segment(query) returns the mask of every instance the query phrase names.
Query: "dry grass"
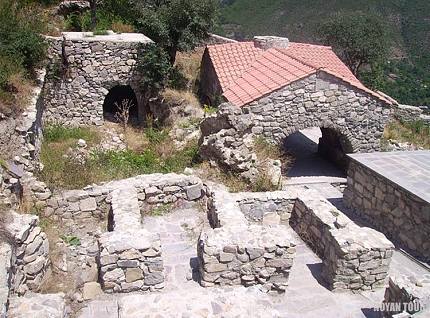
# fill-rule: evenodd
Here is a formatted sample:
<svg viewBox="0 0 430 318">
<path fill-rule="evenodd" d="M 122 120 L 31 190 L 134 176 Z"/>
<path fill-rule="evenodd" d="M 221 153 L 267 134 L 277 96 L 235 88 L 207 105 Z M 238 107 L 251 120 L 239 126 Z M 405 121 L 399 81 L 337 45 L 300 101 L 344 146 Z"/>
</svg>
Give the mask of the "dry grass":
<svg viewBox="0 0 430 318">
<path fill-rule="evenodd" d="M 254 139 L 254 150 L 258 158 L 258 159 L 262 160 L 273 159 L 282 159 L 284 155 L 284 154 L 278 145 L 272 144 L 267 141 L 263 136 L 259 136 Z"/>
<path fill-rule="evenodd" d="M 236 192 L 249 191 L 251 184 L 246 182 L 238 176 L 230 173 L 226 173 L 221 170 L 217 167 L 212 167 L 209 162 L 205 162 L 201 163 L 196 170 L 197 174 L 201 179 L 206 180 L 217 183 L 220 183 L 228 187 L 231 192 Z"/>
<path fill-rule="evenodd" d="M 426 125 L 423 121 L 419 121 L 408 123 L 403 123 L 399 121 L 394 121 L 389 124 L 385 127 L 384 134 L 384 139 L 389 141 L 389 139 L 398 141 L 403 142 L 408 142 L 418 147 L 422 147 L 425 149 L 430 149 L 430 126 Z"/>
<path fill-rule="evenodd" d="M 142 129 L 137 128 L 128 126 L 126 130 L 124 135 L 126 144 L 127 144 L 128 149 L 133 150 L 131 151 L 142 152 L 147 147 L 149 143 Z"/>
<path fill-rule="evenodd" d="M 169 88 L 167 88 L 162 92 L 162 96 L 164 100 L 165 103 L 172 105 L 180 105 L 184 104 L 191 105 L 198 107 L 200 107 L 200 105 L 199 101 L 196 96 L 192 92 L 188 91 L 182 91 Z"/>
<path fill-rule="evenodd" d="M 34 88 L 34 83 L 25 77 L 21 71 L 10 76 L 8 82 L 10 92 L 0 92 L 0 112 L 9 115 L 16 115 L 24 111 L 30 100 L 32 92 Z"/>
<path fill-rule="evenodd" d="M 200 72 L 200 66 L 202 58 L 204 51 L 204 47 L 199 47 L 194 50 L 189 52 L 178 52 L 176 57 L 176 61 L 175 65 L 181 72 L 187 81 L 187 86 L 186 84 L 188 90 L 194 90 L 195 87 L 199 78 Z"/>
<path fill-rule="evenodd" d="M 135 31 L 133 26 L 131 25 L 120 22 L 113 22 L 111 26 L 112 30 L 117 33 L 131 33 Z"/>
</svg>

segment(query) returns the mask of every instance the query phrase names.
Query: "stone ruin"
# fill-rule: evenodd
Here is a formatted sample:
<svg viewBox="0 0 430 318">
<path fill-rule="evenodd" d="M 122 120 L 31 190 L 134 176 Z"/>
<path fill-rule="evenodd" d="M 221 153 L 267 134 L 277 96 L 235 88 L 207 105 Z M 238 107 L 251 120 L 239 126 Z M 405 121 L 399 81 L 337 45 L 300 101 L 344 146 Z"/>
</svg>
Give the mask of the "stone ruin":
<svg viewBox="0 0 430 318">
<path fill-rule="evenodd" d="M 137 67 L 138 56 L 144 52 L 147 45 L 153 42 L 143 34 L 131 33 L 100 35 L 95 35 L 90 32 L 64 32 L 61 37 L 46 37 L 49 42 L 49 56 L 50 62 L 48 66 L 45 84 L 43 89 L 44 103 L 44 121 L 63 123 L 69 125 L 102 124 L 104 119 L 103 114 L 103 105 L 108 94 L 114 87 L 130 86 L 136 98 L 138 117 L 143 121 L 146 115 L 139 89 L 140 76 Z"/>
<path fill-rule="evenodd" d="M 315 191 L 298 188 L 290 188 L 284 191 L 261 193 L 238 193 L 232 194 L 221 191 L 214 191 L 209 198 L 208 205 L 209 219 L 213 229 L 203 232 L 198 242 L 198 253 L 201 266 L 199 267 L 203 286 L 242 284 L 248 286 L 261 283 L 266 290 L 275 289 L 282 292 L 287 287 L 290 268 L 293 264 L 295 244 L 290 234 L 290 225 L 322 260 L 322 276 L 330 289 L 335 291 L 350 290 L 372 290 L 383 286 L 387 275 L 394 246 L 383 234 L 369 228 L 359 227 Z"/>
<path fill-rule="evenodd" d="M 179 200 L 200 201 L 206 209 L 210 227 L 202 230 L 197 243 L 199 281 L 202 287 L 241 285 L 247 287 L 255 285 L 266 291 L 284 292 L 288 285 L 289 276 L 294 264 L 298 235 L 322 260 L 322 276 L 328 288 L 334 291 L 349 291 L 374 290 L 383 286 L 386 279 L 394 246 L 380 233 L 368 228 L 359 227 L 315 191 L 299 187 L 291 187 L 283 191 L 256 193 L 230 193 L 217 187 L 204 185 L 198 177 L 173 174 L 154 174 L 140 176 L 65 192 L 47 199 L 45 211 L 49 211 L 51 218 L 60 218 L 65 222 L 84 222 L 93 218 L 108 220 L 106 230 L 98 238 L 95 252 L 98 271 L 97 281 L 106 293 L 126 293 L 136 291 L 160 291 L 164 286 L 163 247 L 158 233 L 151 233 L 142 227 L 142 212 L 146 205 L 168 204 Z M 27 228 L 19 226 L 25 234 L 21 240 L 23 253 L 17 253 L 19 261 L 12 258 L 11 266 L 16 263 L 17 272 L 25 273 L 11 282 L 23 280 L 18 286 L 26 295 L 19 297 L 12 295 L 9 299 L 9 311 L 16 314 L 10 317 L 19 317 L 19 308 L 42 298 L 37 294 L 25 293 L 27 289 L 37 291 L 36 285 L 48 268 L 48 247 L 45 234 L 36 226 L 37 217 L 33 216 L 19 224 L 28 224 Z M 52 317 L 62 317 L 65 311 L 64 301 L 53 301 L 53 308 L 41 307 L 44 311 L 55 310 L 57 314 Z M 58 299 L 62 295 L 51 295 L 52 299 Z M 5 286 L 5 290 L 16 290 Z M 43 296 L 48 303 L 49 296 Z"/>
<path fill-rule="evenodd" d="M 158 234 L 151 234 L 146 230 L 141 228 L 141 214 L 138 203 L 138 196 L 135 188 L 120 188 L 112 192 L 111 207 L 111 224 L 107 227 L 112 228 L 112 232 L 106 232 L 100 237 L 99 242 L 100 254 L 98 260 L 102 288 L 107 292 L 127 292 L 139 290 L 144 291 L 149 289 L 154 290 L 163 288 L 164 277 L 163 272 L 163 263 L 161 255 L 161 242 Z"/>
<path fill-rule="evenodd" d="M 390 318 L 428 317 L 430 314 L 430 275 L 426 275 L 426 277 L 419 277 L 421 278 L 403 276 L 401 277 L 389 277 L 388 286 L 386 289 L 382 308 L 383 310 L 383 317 Z"/>
</svg>

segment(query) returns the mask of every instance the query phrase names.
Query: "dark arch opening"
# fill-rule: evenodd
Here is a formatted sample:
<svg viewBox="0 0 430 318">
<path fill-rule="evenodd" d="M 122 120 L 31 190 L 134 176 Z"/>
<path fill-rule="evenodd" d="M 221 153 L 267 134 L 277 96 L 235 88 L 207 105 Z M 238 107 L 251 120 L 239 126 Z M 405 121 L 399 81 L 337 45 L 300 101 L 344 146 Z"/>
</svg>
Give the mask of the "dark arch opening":
<svg viewBox="0 0 430 318">
<path fill-rule="evenodd" d="M 111 88 L 105 98 L 103 105 L 103 115 L 106 120 L 112 121 L 116 122 L 115 114 L 119 111 L 118 106 L 127 101 L 130 103 L 129 116 L 129 122 L 133 122 L 137 121 L 138 117 L 138 113 L 137 98 L 132 88 L 128 85 L 121 85 Z"/>
<path fill-rule="evenodd" d="M 284 139 L 283 146 L 284 151 L 294 156 L 295 160 L 293 164 L 285 173 L 288 177 L 308 177 L 312 176 L 316 177 L 320 176 L 342 178 L 346 177 L 346 172 L 349 161 L 346 154 L 352 152 L 352 148 L 351 144 L 347 138 L 333 129 L 329 128 L 321 128 L 315 127 L 297 131 Z"/>
</svg>

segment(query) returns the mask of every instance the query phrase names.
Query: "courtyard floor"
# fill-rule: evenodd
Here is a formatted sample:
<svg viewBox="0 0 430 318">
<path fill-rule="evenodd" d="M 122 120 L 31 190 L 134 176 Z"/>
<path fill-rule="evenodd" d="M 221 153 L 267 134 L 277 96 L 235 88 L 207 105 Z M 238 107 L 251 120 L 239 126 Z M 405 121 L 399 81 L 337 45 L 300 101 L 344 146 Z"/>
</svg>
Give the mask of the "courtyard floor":
<svg viewBox="0 0 430 318">
<path fill-rule="evenodd" d="M 101 318 L 188 317 L 284 317 L 288 318 L 333 317 L 347 318 L 370 317 L 379 317 L 379 313 L 372 310 L 383 301 L 384 288 L 376 292 L 348 293 L 333 293 L 325 287 L 320 278 L 321 261 L 291 229 L 292 234 L 298 244 L 296 255 L 290 276 L 288 288 L 284 294 L 264 293 L 256 286 L 249 288 L 241 287 L 203 288 L 198 283 L 196 246 L 198 235 L 203 227 L 209 226 L 206 215 L 198 204 L 186 204 L 163 216 L 145 217 L 142 226 L 152 232 L 160 233 L 166 278 L 164 291 L 156 293 L 104 294 L 86 304 L 86 307 L 76 316 L 80 318 L 96 317 Z M 426 270 L 399 252 L 395 252 L 391 266 L 390 274 L 427 274 Z"/>
</svg>

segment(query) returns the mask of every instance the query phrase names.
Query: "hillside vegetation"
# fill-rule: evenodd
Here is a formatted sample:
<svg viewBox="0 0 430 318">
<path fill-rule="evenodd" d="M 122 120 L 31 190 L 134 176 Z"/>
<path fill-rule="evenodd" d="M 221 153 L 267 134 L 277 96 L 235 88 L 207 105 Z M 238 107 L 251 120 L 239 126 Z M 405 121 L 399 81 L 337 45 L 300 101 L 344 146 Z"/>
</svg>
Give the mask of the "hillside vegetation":
<svg viewBox="0 0 430 318">
<path fill-rule="evenodd" d="M 300 1 L 292 0 L 230 0 L 225 2 L 221 11 L 221 20 L 219 32 L 224 35 L 238 39 L 245 39 L 257 35 L 268 34 L 288 37 L 292 41 L 316 43 L 321 43 L 318 33 L 319 26 L 332 14 L 341 10 L 350 12 L 359 11 L 378 13 L 389 25 L 393 46 L 390 60 L 383 67 L 385 77 L 379 82 L 378 87 L 403 103 L 419 105 L 430 104 L 430 1 L 422 0 L 388 0 L 384 1 L 372 0 L 304 0 Z"/>
</svg>

